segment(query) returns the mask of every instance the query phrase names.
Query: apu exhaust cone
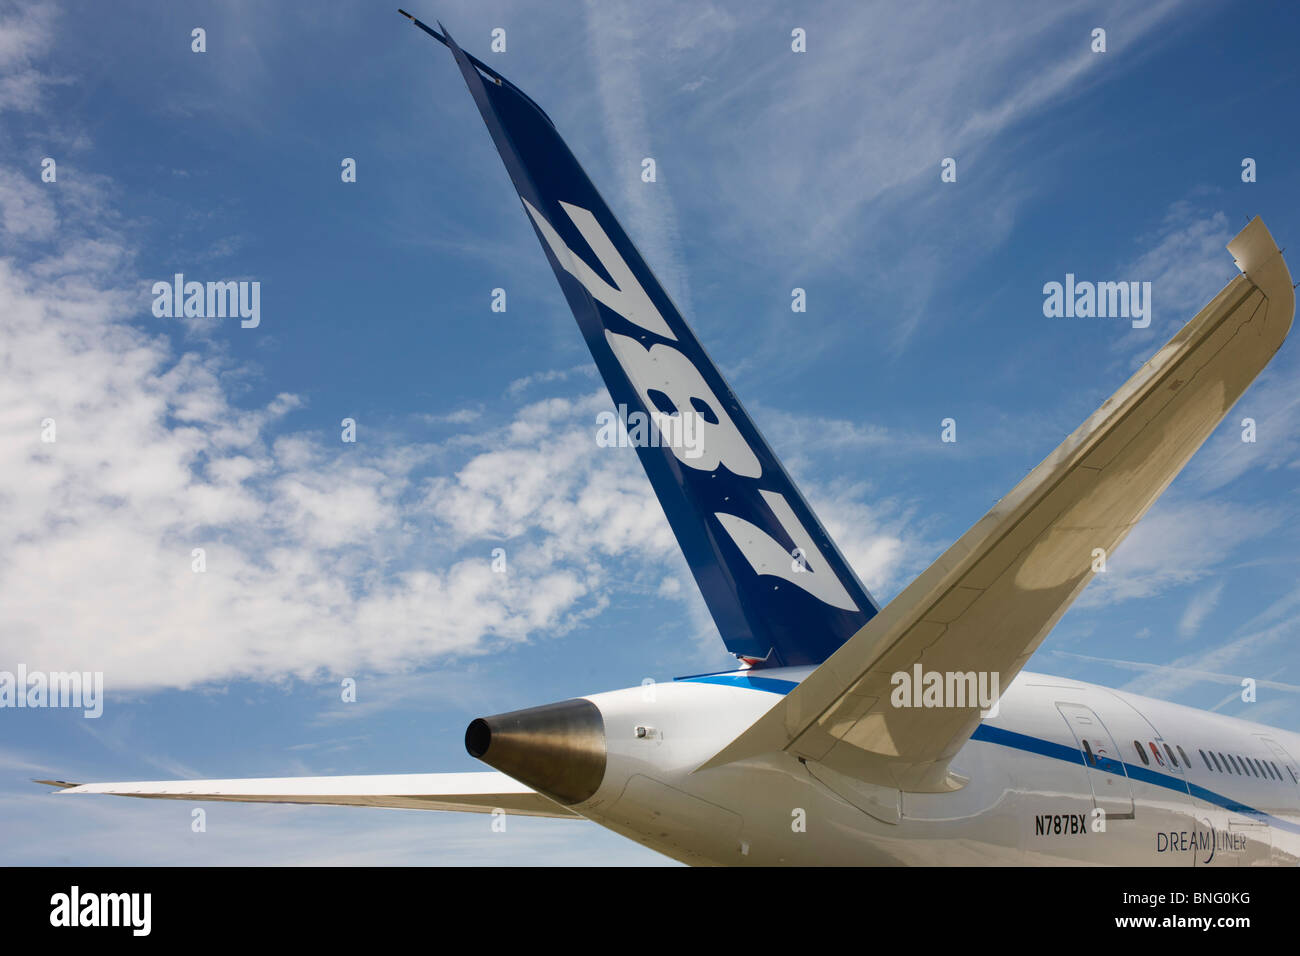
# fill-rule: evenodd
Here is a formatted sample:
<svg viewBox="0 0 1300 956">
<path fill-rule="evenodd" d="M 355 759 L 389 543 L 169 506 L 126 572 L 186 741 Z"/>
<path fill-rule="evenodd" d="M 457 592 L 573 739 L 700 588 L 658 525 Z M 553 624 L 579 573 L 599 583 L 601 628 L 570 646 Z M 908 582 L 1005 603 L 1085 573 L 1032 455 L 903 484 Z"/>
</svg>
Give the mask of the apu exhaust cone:
<svg viewBox="0 0 1300 956">
<path fill-rule="evenodd" d="M 606 740 L 603 718 L 598 708 L 586 698 L 565 701 L 476 719 L 466 729 L 465 744 L 470 755 L 562 804 L 571 805 L 582 802 L 594 794 L 602 781 L 606 766 Z"/>
</svg>

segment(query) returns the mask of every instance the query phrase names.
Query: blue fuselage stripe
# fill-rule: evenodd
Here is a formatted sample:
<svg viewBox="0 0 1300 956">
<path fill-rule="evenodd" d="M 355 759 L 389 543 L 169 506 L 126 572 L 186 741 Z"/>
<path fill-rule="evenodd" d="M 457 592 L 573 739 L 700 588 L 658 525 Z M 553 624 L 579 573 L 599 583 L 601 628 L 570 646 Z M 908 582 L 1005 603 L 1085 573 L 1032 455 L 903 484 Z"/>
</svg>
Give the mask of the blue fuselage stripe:
<svg viewBox="0 0 1300 956">
<path fill-rule="evenodd" d="M 705 683 L 744 687 L 783 695 L 787 694 L 797 686 L 796 682 L 773 678 L 767 678 L 745 674 L 717 674 L 677 679 L 682 682 Z"/>
</svg>

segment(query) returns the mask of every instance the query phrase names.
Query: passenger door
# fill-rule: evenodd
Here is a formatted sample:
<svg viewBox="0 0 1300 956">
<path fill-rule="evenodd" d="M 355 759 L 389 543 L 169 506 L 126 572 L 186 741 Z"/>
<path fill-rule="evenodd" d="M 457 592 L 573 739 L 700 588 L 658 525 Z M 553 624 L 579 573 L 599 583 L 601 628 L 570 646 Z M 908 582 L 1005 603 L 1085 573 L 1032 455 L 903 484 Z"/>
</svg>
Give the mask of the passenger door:
<svg viewBox="0 0 1300 956">
<path fill-rule="evenodd" d="M 1117 743 L 1094 711 L 1079 703 L 1057 702 L 1057 708 L 1069 726 L 1079 746 L 1081 756 L 1092 790 L 1095 806 L 1104 810 L 1107 819 L 1134 819 L 1134 805 L 1131 787 Z"/>
</svg>

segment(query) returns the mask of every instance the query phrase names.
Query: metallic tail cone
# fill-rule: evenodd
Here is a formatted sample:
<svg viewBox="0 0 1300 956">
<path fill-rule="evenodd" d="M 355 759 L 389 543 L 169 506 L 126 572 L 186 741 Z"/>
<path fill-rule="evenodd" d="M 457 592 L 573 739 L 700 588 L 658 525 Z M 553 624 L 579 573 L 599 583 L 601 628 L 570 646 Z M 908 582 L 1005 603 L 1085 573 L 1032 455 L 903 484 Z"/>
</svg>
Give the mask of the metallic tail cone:
<svg viewBox="0 0 1300 956">
<path fill-rule="evenodd" d="M 591 797 L 601 784 L 606 768 L 606 738 L 603 718 L 598 708 L 587 699 L 575 699 L 476 719 L 469 724 L 464 740 L 470 755 L 564 805 L 577 804 Z"/>
</svg>

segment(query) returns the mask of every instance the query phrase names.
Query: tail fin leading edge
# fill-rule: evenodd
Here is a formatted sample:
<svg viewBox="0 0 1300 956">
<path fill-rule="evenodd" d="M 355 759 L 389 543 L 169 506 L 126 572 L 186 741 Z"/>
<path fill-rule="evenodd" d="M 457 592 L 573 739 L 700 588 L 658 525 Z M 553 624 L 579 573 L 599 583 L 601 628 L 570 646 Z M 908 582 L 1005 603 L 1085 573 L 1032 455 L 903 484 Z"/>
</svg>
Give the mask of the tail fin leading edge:
<svg viewBox="0 0 1300 956">
<path fill-rule="evenodd" d="M 510 176 L 616 406 L 626 410 L 629 433 L 636 437 L 635 415 L 650 440 L 633 443 L 727 648 L 739 658 L 768 667 L 819 664 L 872 618 L 879 608 L 859 581 L 544 112 L 504 77 L 465 54 L 445 31 L 440 35 L 411 17 L 417 25 L 451 49 Z"/>
</svg>

